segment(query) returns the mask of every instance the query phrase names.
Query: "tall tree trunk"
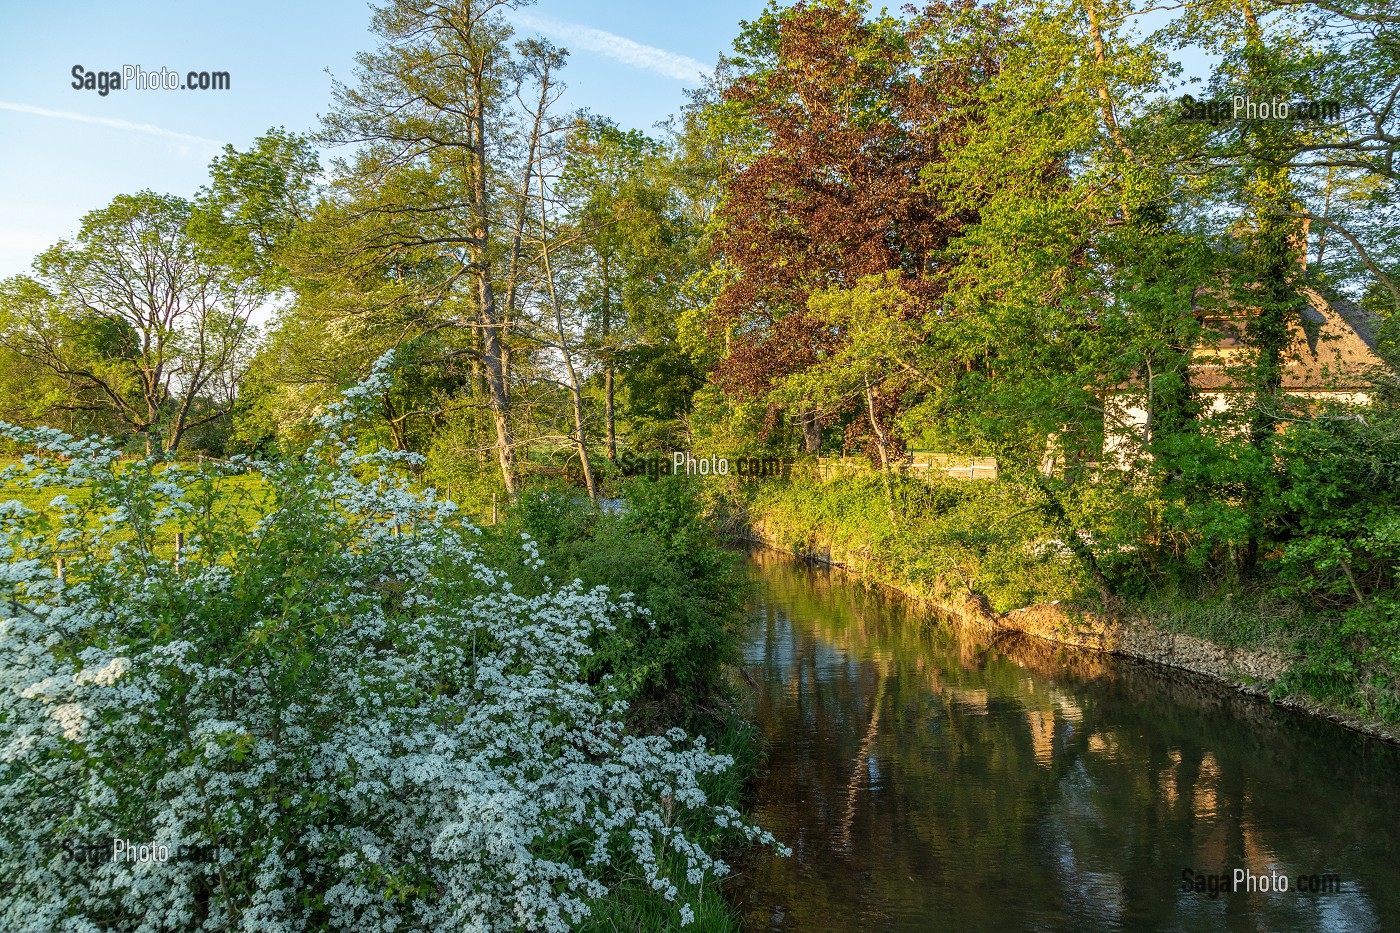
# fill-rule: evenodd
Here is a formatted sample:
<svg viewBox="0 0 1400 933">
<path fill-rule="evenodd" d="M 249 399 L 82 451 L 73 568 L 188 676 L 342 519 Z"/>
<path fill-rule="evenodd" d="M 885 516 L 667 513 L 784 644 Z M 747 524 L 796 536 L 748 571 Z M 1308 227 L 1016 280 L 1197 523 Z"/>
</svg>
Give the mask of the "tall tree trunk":
<svg viewBox="0 0 1400 933">
<path fill-rule="evenodd" d="M 602 318 L 601 322 L 604 357 L 605 406 L 606 451 L 609 461 L 616 463 L 617 457 L 615 405 L 615 373 L 613 351 L 610 342 L 611 330 L 610 309 L 610 271 L 608 258 L 605 254 L 601 261 L 602 283 Z"/>
<path fill-rule="evenodd" d="M 1107 81 L 1107 58 L 1106 45 L 1103 37 L 1101 17 L 1096 0 L 1082 0 L 1089 26 L 1094 58 L 1098 70 L 1095 83 L 1102 118 L 1115 147 L 1128 159 L 1133 160 L 1134 156 L 1117 120 L 1112 97 Z"/>
<path fill-rule="evenodd" d="M 888 438 L 878 420 L 875 409 L 873 392 L 868 373 L 863 373 L 865 398 L 870 423 L 875 434 L 881 463 L 881 474 L 887 506 L 888 515 L 892 528 L 898 528 L 898 523 L 894 503 L 893 491 L 890 480 L 890 463 Z"/>
<path fill-rule="evenodd" d="M 473 175 L 472 184 L 475 244 L 471 252 L 472 270 L 478 285 L 478 318 L 483 369 L 496 437 L 499 464 L 506 493 L 513 497 L 516 491 L 516 470 L 513 432 L 510 421 L 511 405 L 507 355 L 504 347 L 493 282 L 490 249 L 491 228 L 488 183 L 489 170 L 486 123 L 487 95 L 485 75 L 479 71 L 474 77 L 476 85 L 473 106 Z M 484 63 L 474 62 L 477 68 L 484 70 Z"/>
<path fill-rule="evenodd" d="M 820 452 L 822 440 L 822 428 L 819 416 L 815 410 L 810 408 L 804 408 L 799 413 L 799 421 L 802 428 L 805 452 L 810 455 L 815 455 Z"/>
<path fill-rule="evenodd" d="M 553 272 L 548 224 L 547 201 L 544 172 L 538 174 L 540 221 L 541 256 L 549 301 L 552 308 L 559 348 L 564 364 L 568 382 L 574 426 L 573 442 L 583 470 L 587 490 L 590 500 L 596 503 L 598 492 L 588 452 L 585 422 L 580 382 L 574 364 Z"/>
<path fill-rule="evenodd" d="M 617 462 L 617 446 L 615 408 L 615 372 L 610 360 L 605 369 L 604 377 L 605 387 L 606 445 L 607 456 L 610 461 Z"/>
<path fill-rule="evenodd" d="M 1251 262 L 1247 266 L 1259 289 L 1257 313 L 1250 316 L 1245 329 L 1245 341 L 1255 352 L 1252 376 L 1254 403 L 1250 426 L 1251 443 L 1262 450 L 1270 445 L 1280 423 L 1284 358 L 1290 339 L 1290 320 L 1297 311 L 1298 297 L 1292 281 L 1296 260 L 1288 226 L 1267 214 L 1261 214 Z"/>
<path fill-rule="evenodd" d="M 1255 352 L 1252 380 L 1254 407 L 1250 425 L 1251 442 L 1262 450 L 1270 444 L 1279 422 L 1283 364 L 1290 337 L 1291 316 L 1297 312 L 1300 299 L 1294 281 L 1298 265 L 1296 251 L 1297 241 L 1293 189 L 1288 164 L 1289 132 L 1272 121 L 1263 120 L 1246 129 L 1253 140 L 1254 169 L 1245 186 L 1246 201 L 1254 206 L 1255 228 L 1246 257 L 1247 287 L 1257 287 L 1257 312 L 1248 319 L 1244 340 Z M 1245 58 L 1252 90 L 1265 90 L 1272 82 L 1271 68 L 1263 43 L 1262 32 L 1250 0 L 1242 0 L 1241 8 L 1245 24 Z"/>
<path fill-rule="evenodd" d="M 542 252 L 545 269 L 545 275 L 554 316 L 556 331 L 568 381 L 574 427 L 573 442 L 583 470 L 587 492 L 591 501 L 597 502 L 598 491 L 588 452 L 585 421 L 580 382 L 573 361 L 552 271 L 547 240 L 547 232 L 542 231 L 545 241 Z"/>
<path fill-rule="evenodd" d="M 584 474 L 586 488 L 591 501 L 597 502 L 598 491 L 588 452 L 584 411 L 580 384 L 569 347 L 560 306 L 557 298 L 547 247 L 544 252 L 547 279 L 561 353 L 564 361 L 571 401 L 574 430 L 573 442 Z"/>
<path fill-rule="evenodd" d="M 877 419 L 874 403 L 874 397 L 868 374 L 867 372 L 864 376 L 864 390 L 868 417 L 877 441 L 877 447 L 881 463 L 882 472 L 888 474 L 890 470 L 889 447 L 887 436 Z"/>
<path fill-rule="evenodd" d="M 1092 549 L 1080 535 L 1080 529 L 1075 528 L 1049 479 L 1036 472 L 1032 476 L 1042 495 L 1042 502 L 1038 504 L 1041 511 L 1049 521 L 1051 527 L 1058 531 L 1064 544 L 1078 558 L 1099 591 L 1104 605 L 1111 608 L 1117 605 L 1117 598 Z"/>
<path fill-rule="evenodd" d="M 514 496 L 516 489 L 516 470 L 514 452 L 514 438 L 510 421 L 511 401 L 498 323 L 495 318 L 495 302 L 489 274 L 478 277 L 479 292 L 483 367 L 487 391 L 487 399 L 495 431 L 499 465 L 507 495 Z"/>
<path fill-rule="evenodd" d="M 519 289 L 523 257 L 524 233 L 532 203 L 533 178 L 540 157 L 543 135 L 543 125 L 549 105 L 549 62 L 543 64 L 537 104 L 532 117 L 526 157 L 517 201 L 507 265 L 505 305 L 501 324 L 507 332 L 514 326 L 519 305 Z M 510 372 L 510 349 L 508 344 L 503 346 L 502 363 L 508 380 Z"/>
<path fill-rule="evenodd" d="M 1148 397 L 1147 418 L 1144 442 L 1154 461 L 1159 459 L 1157 439 L 1186 431 L 1194 424 L 1196 411 L 1190 383 L 1190 360 L 1195 347 L 1161 347 L 1150 351 L 1145 365 Z M 1127 163 L 1120 202 L 1122 220 L 1129 223 L 1150 224 L 1143 232 L 1161 233 L 1152 217 L 1143 217 L 1144 201 L 1142 186 L 1129 183 L 1129 174 L 1138 160 L 1116 116 L 1116 104 L 1108 82 L 1109 54 L 1103 31 L 1103 19 L 1098 0 L 1081 0 L 1088 24 L 1095 70 L 1094 82 L 1102 121 L 1113 146 Z M 1155 283 L 1159 277 L 1149 270 L 1148 281 Z"/>
<path fill-rule="evenodd" d="M 1257 312 L 1250 316 L 1245 329 L 1245 342 L 1255 353 L 1251 375 L 1253 404 L 1249 428 L 1250 442 L 1267 457 L 1283 415 L 1282 375 L 1294 317 L 1301 301 L 1295 283 L 1298 264 L 1296 207 L 1289 167 L 1292 143 L 1290 131 L 1274 121 L 1260 120 L 1245 131 L 1254 139 L 1250 150 L 1255 163 L 1244 190 L 1246 202 L 1252 205 L 1256 225 L 1244 262 L 1249 287 L 1257 288 Z M 1264 45 L 1262 31 L 1250 0 L 1240 0 L 1245 26 L 1245 59 L 1252 91 L 1268 91 L 1274 84 L 1272 70 Z M 1242 560 L 1244 575 L 1251 573 L 1260 549 L 1259 537 L 1251 531 Z M 1257 492 L 1247 494 L 1247 510 L 1256 515 Z"/>
</svg>

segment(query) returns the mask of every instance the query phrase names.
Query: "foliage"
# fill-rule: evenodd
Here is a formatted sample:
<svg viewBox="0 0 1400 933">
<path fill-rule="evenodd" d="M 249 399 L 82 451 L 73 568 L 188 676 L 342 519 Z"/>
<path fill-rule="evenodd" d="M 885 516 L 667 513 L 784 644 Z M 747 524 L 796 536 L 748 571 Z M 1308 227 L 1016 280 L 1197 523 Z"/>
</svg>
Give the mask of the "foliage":
<svg viewBox="0 0 1400 933">
<path fill-rule="evenodd" d="M 1319 610 L 1336 623 L 1321 628 L 1295 673 L 1295 682 L 1332 701 L 1360 707 L 1366 712 L 1393 720 L 1400 716 L 1400 421 L 1394 411 L 1376 411 L 1361 419 L 1317 420 L 1291 430 L 1281 439 L 1287 466 L 1279 496 L 1280 548 L 1277 587 L 1287 597 Z"/>
<path fill-rule="evenodd" d="M 209 165 L 210 181 L 197 195 L 191 217 L 191 232 L 212 251 L 221 255 L 226 263 L 246 275 L 259 277 L 270 287 L 286 287 L 289 283 L 285 253 L 290 239 L 309 216 L 316 192 L 315 179 L 321 167 L 310 140 L 279 127 L 258 138 L 248 150 L 240 152 L 230 145 Z"/>
<path fill-rule="evenodd" d="M 639 477 L 621 483 L 618 510 L 605 513 L 566 491 L 543 489 L 529 492 L 514 504 L 508 520 L 495 535 L 502 563 L 510 559 L 515 538 L 523 534 L 540 543 L 546 561 L 530 575 L 539 588 L 551 585 L 546 581 L 577 580 L 587 587 L 606 586 L 611 592 L 629 592 L 645 612 L 620 621 L 593 642 L 594 653 L 583 665 L 590 679 L 610 678 L 642 720 L 693 723 L 718 715 L 725 705 L 721 690 L 724 670 L 738 661 L 743 592 L 735 555 L 720 546 L 716 527 L 703 509 L 697 480 L 666 475 L 656 481 Z"/>
<path fill-rule="evenodd" d="M 731 808 L 712 803 L 699 782 L 732 764 L 678 729 L 641 737 L 625 730 L 618 686 L 610 677 L 585 678 L 592 642 L 643 612 L 630 594 L 532 579 L 520 589 L 483 559 L 476 531 L 431 492 L 414 493 L 400 476 L 409 456 L 382 450 L 360 454 L 354 425 L 387 379 L 382 369 L 322 417 L 323 436 L 300 458 L 188 468 L 143 459 L 116 470 L 116 450 L 47 430 L 5 429 L 13 438 L 47 449 L 6 474 L 57 495 L 43 512 L 10 502 L 1 517 L 8 597 L 0 630 L 0 806 L 7 815 L 0 838 L 0 922 L 9 929 L 284 930 L 568 929 L 625 873 L 674 902 L 726 868 L 678 827 L 682 818 L 762 837 Z M 257 470 L 272 501 L 262 517 L 218 506 L 217 478 Z M 168 846 L 169 860 L 134 863 L 109 858 L 113 838 Z M 180 555 L 160 554 L 156 531 L 173 522 L 186 530 Z M 521 564 L 546 565 L 535 541 L 523 537 Z M 85 846 L 97 846 L 106 857 L 84 862 Z"/>
<path fill-rule="evenodd" d="M 893 517 L 886 507 L 880 478 L 872 473 L 857 473 L 824 481 L 802 474 L 791 482 L 766 484 L 756 489 L 747 507 L 765 534 L 804 551 L 829 546 L 886 580 L 958 601 L 975 592 L 986 595 L 995 609 L 1004 611 L 1048 599 L 1082 597 L 1088 579 L 1045 512 L 1034 504 L 1043 495 L 1031 484 L 946 482 L 929 485 L 920 480 L 895 481 Z"/>
<path fill-rule="evenodd" d="M 888 273 L 909 293 L 920 314 L 939 292 L 925 273 L 972 213 L 948 210 L 920 182 L 920 171 L 934 171 L 975 121 L 951 105 L 978 68 L 996 68 L 990 59 L 971 56 L 925 61 L 920 56 L 956 27 L 940 8 L 930 7 L 904 19 L 888 14 L 870 15 L 864 2 L 770 5 L 759 19 L 746 25 L 705 114 L 714 130 L 736 140 L 736 159 L 715 217 L 714 246 L 723 259 L 724 277 L 707 324 L 725 337 L 726 351 L 715 368 L 718 381 L 733 393 L 784 401 L 767 395 L 778 381 L 815 365 L 841 346 L 846 334 L 806 308 L 812 292 Z M 820 446 L 817 425 L 864 408 L 868 401 L 819 397 L 793 406 L 806 425 L 808 453 Z"/>
<path fill-rule="evenodd" d="M 674 433 L 676 418 L 681 414 L 700 379 L 674 345 L 676 308 L 685 302 L 684 284 L 706 261 L 699 244 L 700 223 L 684 208 L 691 203 L 687 183 L 664 144 L 637 131 L 623 131 L 606 119 L 586 116 L 577 121 L 565 144 L 566 155 L 555 189 L 566 235 L 578 241 L 570 251 L 573 301 L 581 310 L 588 353 L 593 359 L 602 394 L 605 443 L 610 461 L 617 457 L 618 382 L 626 391 L 622 406 L 633 429 L 654 443 L 656 434 Z M 658 386 L 656 374 L 668 380 Z"/>
<path fill-rule="evenodd" d="M 1349 374 L 1346 390 L 1365 389 L 1370 406 L 1310 402 L 1287 394 L 1293 340 L 1308 288 L 1323 288 L 1331 302 L 1369 286 L 1365 306 L 1387 317 L 1393 198 L 1385 130 L 1371 146 L 1358 138 L 1395 121 L 1394 18 L 1368 3 L 1256 6 L 1247 0 L 1191 6 L 1159 34 L 1131 29 L 1132 8 L 1111 0 L 1033 1 L 892 17 L 841 1 L 771 9 L 746 27 L 705 111 L 736 157 L 715 236 L 726 278 L 713 323 L 728 329 L 715 380 L 738 400 L 843 413 L 844 450 L 865 444 L 881 473 L 763 489 L 752 502 L 761 520 L 800 544 L 807 536 L 854 548 L 892 579 L 978 589 L 1000 608 L 1069 595 L 1104 604 L 1241 597 L 1264 606 L 1288 599 L 1298 609 L 1278 626 L 1290 648 L 1319 632 L 1350 632 L 1340 657 L 1369 659 L 1343 678 L 1358 699 L 1389 679 L 1394 554 L 1390 548 L 1394 373 Z M 882 169 L 898 180 L 905 151 L 889 141 L 928 131 L 920 184 L 908 190 L 929 213 L 878 240 L 891 251 L 916 231 L 942 231 L 918 264 L 862 265 L 875 253 L 860 240 L 861 194 L 848 192 L 848 172 Z M 1218 54 L 1211 94 L 1343 101 L 1341 123 L 1250 119 L 1191 122 L 1167 96 L 1175 70 L 1166 52 L 1188 42 Z M 927 492 L 896 475 L 893 453 L 906 446 L 998 457 L 1007 499 L 988 487 Z M 938 113 L 937 132 L 898 118 L 868 134 L 877 145 L 844 159 L 836 148 L 913 99 L 901 96 L 936 74 L 950 78 L 922 102 Z M 1363 336 L 1374 328 L 1385 356 L 1389 328 L 1339 305 Z M 829 198 L 841 204 L 840 225 L 825 225 L 819 209 Z M 804 69 L 839 47 L 841 67 Z M 1208 348 L 1232 334 L 1238 347 L 1215 359 Z M 1053 553 L 1064 565 L 1049 575 L 1039 561 Z M 887 192 L 891 218 L 909 203 Z"/>
<path fill-rule="evenodd" d="M 68 388 L 67 396 L 55 401 L 54 409 L 101 412 L 143 440 L 147 452 L 177 449 L 187 431 L 225 416 L 231 408 L 255 341 L 256 329 L 249 321 L 261 293 L 199 244 L 191 232 L 191 205 L 182 199 L 148 192 L 118 196 L 106 207 L 87 214 L 74 241 L 62 241 L 35 259 L 35 276 L 9 279 L 0 290 L 0 313 L 4 317 L 0 340 L 8 350 L 47 370 Z"/>
</svg>

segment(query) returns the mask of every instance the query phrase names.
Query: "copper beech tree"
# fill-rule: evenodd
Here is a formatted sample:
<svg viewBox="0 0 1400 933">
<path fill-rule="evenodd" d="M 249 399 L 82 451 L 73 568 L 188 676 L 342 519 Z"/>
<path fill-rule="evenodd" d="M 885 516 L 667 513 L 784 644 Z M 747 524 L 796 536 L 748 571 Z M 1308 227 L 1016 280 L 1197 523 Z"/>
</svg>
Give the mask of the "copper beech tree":
<svg viewBox="0 0 1400 933">
<path fill-rule="evenodd" d="M 949 210 L 926 188 L 923 178 L 968 131 L 972 117 L 956 105 L 971 80 L 994 69 L 994 62 L 966 57 L 939 62 L 929 46 L 945 37 L 953 12 L 936 5 L 905 18 L 868 17 L 859 3 L 800 3 L 786 10 L 769 9 L 735 42 L 738 55 L 725 63 L 708 113 L 712 132 L 728 135 L 737 160 L 718 214 L 714 246 L 726 276 L 714 306 L 713 328 L 727 338 L 727 351 L 718 367 L 717 378 L 728 391 L 755 397 L 834 350 L 843 340 L 842 330 L 808 311 L 808 299 L 820 289 L 853 285 L 863 277 L 890 274 L 911 299 L 905 313 L 920 315 L 937 293 L 928 273 L 973 214 Z M 863 391 L 845 407 L 870 410 L 872 434 L 882 434 L 876 416 L 887 417 L 894 385 L 874 396 Z M 809 453 L 820 446 L 820 420 L 835 414 L 809 405 L 798 413 Z"/>
</svg>

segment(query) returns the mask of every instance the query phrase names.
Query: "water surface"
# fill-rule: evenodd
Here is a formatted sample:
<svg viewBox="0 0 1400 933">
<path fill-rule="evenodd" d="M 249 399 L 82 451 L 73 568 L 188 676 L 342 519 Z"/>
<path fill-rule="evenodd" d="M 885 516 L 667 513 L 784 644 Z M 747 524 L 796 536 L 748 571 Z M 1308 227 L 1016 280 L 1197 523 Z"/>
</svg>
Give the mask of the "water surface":
<svg viewBox="0 0 1400 933">
<path fill-rule="evenodd" d="M 964 637 L 892 596 L 862 587 L 851 578 L 759 551 L 751 557 L 755 582 L 745 668 L 756 682 L 755 710 L 769 745 L 754 816 L 794 850 L 787 860 L 758 854 L 740 864 L 730 889 L 751 931 L 1077 931 L 1081 930 L 1400 931 L 1400 754 L 1391 746 L 1164 669 L 1020 638 L 988 644 Z M 1232 877 L 1235 869 L 1290 879 L 1287 893 L 1197 893 L 1184 891 L 1183 872 Z M 1340 886 L 1332 893 L 1299 893 L 1297 877 Z"/>
</svg>

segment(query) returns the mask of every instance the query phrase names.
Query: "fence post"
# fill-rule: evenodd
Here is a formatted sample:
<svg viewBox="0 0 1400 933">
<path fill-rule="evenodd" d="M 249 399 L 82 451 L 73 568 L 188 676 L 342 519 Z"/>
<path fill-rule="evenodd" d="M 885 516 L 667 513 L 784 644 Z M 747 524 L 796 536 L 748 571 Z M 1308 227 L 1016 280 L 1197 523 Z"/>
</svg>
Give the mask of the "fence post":
<svg viewBox="0 0 1400 933">
<path fill-rule="evenodd" d="M 183 553 L 185 542 L 185 537 L 182 531 L 175 532 L 175 551 L 174 562 L 177 573 L 182 570 Z"/>
<path fill-rule="evenodd" d="M 491 523 L 493 527 L 497 524 L 497 493 L 493 492 L 492 501 L 492 518 Z"/>
<path fill-rule="evenodd" d="M 66 562 L 65 558 L 59 557 L 56 560 L 56 575 L 59 581 L 66 582 Z"/>
</svg>

